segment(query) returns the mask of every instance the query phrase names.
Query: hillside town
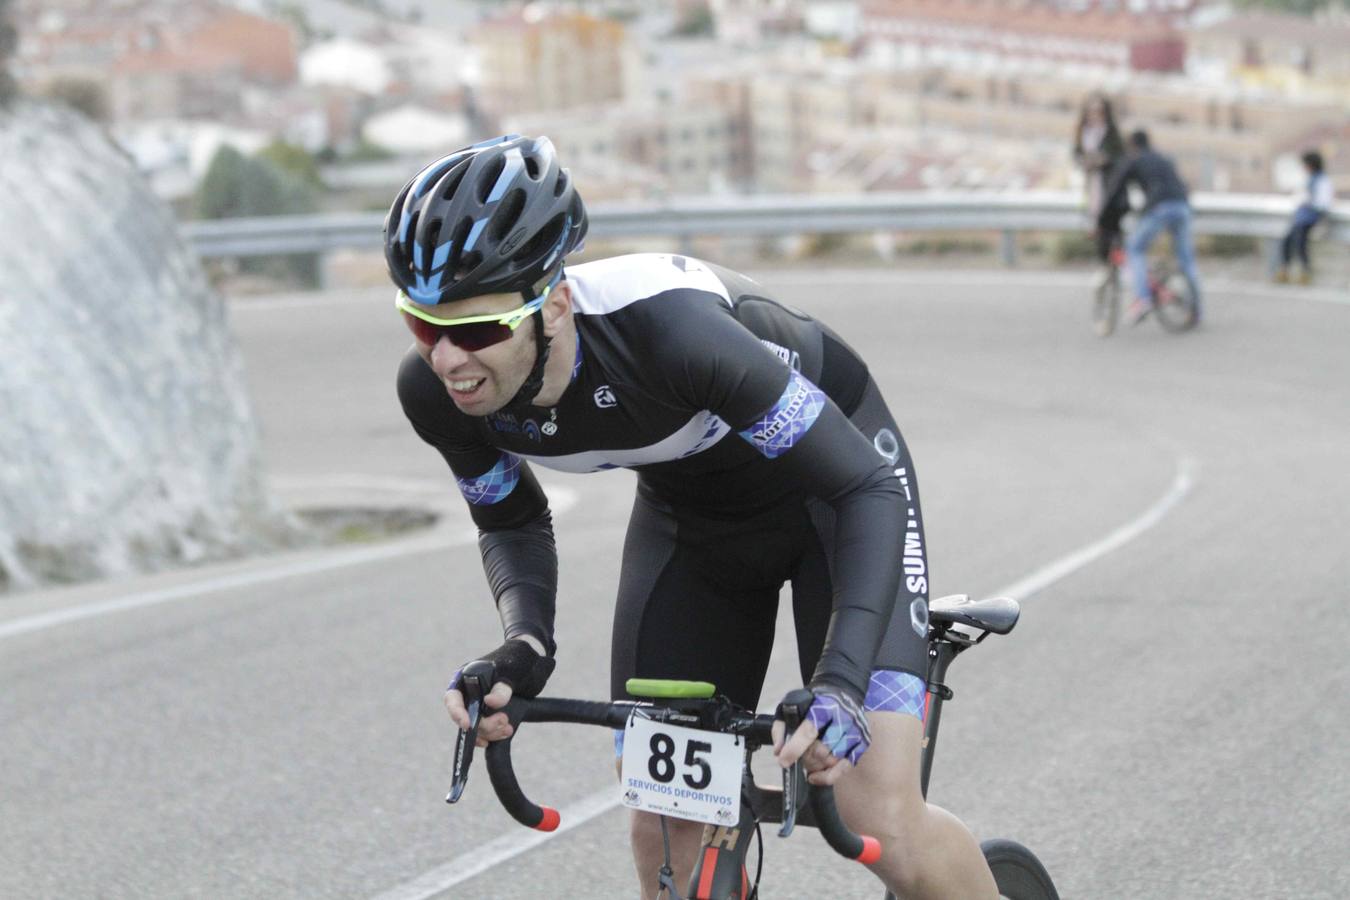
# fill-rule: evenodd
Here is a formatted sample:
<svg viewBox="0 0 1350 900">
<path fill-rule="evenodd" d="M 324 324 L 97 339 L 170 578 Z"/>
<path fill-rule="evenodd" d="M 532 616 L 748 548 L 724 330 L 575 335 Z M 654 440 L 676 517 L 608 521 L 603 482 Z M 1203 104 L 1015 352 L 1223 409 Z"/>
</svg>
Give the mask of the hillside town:
<svg viewBox="0 0 1350 900">
<path fill-rule="evenodd" d="M 1318 147 L 1334 180 L 1350 181 L 1350 13 L 1295 14 L 1236 10 L 1195 0 L 685 0 L 657 5 L 630 0 L 516 3 L 397 0 L 18 0 L 13 17 L 19 38 L 11 69 L 25 91 L 63 98 L 100 119 L 167 199 L 190 197 L 223 146 L 246 156 L 279 146 L 312 161 L 328 207 L 374 208 L 425 159 L 493 133 L 548 134 L 596 200 L 729 193 L 1072 189 L 1082 182 L 1070 151 L 1086 93 L 1099 89 L 1111 99 L 1122 128 L 1146 127 L 1199 191 L 1283 192 L 1298 187 L 1300 152 Z"/>
</svg>

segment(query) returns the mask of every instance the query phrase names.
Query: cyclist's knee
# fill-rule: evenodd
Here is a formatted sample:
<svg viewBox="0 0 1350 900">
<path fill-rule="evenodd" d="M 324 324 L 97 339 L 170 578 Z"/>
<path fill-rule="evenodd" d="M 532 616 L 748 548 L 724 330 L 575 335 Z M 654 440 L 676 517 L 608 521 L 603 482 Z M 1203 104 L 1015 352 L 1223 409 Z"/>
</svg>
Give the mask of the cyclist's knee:
<svg viewBox="0 0 1350 900">
<path fill-rule="evenodd" d="M 630 815 L 630 837 L 634 847 L 654 847 L 659 851 L 663 845 L 661 818 L 656 814 L 635 812 Z M 668 833 L 673 844 L 684 840 L 692 840 L 701 834 L 703 827 L 701 823 L 678 819 L 667 818 Z"/>
</svg>

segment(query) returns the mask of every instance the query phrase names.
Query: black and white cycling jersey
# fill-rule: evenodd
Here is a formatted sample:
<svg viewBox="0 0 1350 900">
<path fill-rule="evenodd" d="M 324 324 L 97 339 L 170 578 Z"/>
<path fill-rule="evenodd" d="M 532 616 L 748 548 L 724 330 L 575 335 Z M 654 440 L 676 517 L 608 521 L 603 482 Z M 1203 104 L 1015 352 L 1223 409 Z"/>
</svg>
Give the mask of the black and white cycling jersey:
<svg viewBox="0 0 1350 900">
<path fill-rule="evenodd" d="M 416 432 L 445 457 L 481 531 L 489 574 L 509 635 L 532 633 L 551 647 L 553 604 L 547 567 L 554 564 L 546 495 L 530 471 L 532 464 L 578 473 L 621 467 L 637 471 L 641 497 L 668 510 L 707 520 L 736 520 L 815 497 L 833 509 L 831 574 L 833 611 L 815 679 L 845 686 L 861 699 L 899 593 L 907 531 L 921 542 L 917 495 L 893 422 L 866 435 L 851 419 L 872 384 L 865 364 L 837 335 L 812 318 L 776 302 L 746 276 L 693 258 L 670 254 L 635 254 L 568 267 L 577 345 L 551 351 L 575 353 L 572 382 L 553 407 L 511 407 L 482 418 L 462 414 L 415 348 L 405 356 L 397 379 L 401 403 Z M 904 596 L 926 599 L 926 571 Z M 903 664 L 922 675 L 922 661 Z"/>
</svg>

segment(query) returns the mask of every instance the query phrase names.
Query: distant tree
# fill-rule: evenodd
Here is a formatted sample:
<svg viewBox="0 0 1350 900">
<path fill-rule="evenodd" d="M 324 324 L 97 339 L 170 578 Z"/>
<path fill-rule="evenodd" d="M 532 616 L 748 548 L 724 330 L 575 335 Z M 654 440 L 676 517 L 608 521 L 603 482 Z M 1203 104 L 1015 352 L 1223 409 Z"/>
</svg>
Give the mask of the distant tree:
<svg viewBox="0 0 1350 900">
<path fill-rule="evenodd" d="M 4 104 L 17 93 L 17 87 L 9 70 L 9 64 L 18 43 L 17 31 L 12 23 L 13 15 L 13 0 L 0 0 L 0 104 Z"/>
<path fill-rule="evenodd" d="M 222 145 L 213 157 L 196 193 L 197 213 L 204 218 L 225 218 L 308 213 L 317 209 L 316 191 L 313 186 L 264 157 L 248 157 L 229 145 Z M 240 261 L 240 270 L 290 278 L 311 286 L 318 282 L 318 259 L 311 254 L 287 257 L 245 259 Z"/>
<path fill-rule="evenodd" d="M 688 37 L 711 36 L 715 31 L 715 17 L 706 2 L 698 2 L 685 5 L 673 30 L 673 37 Z"/>
<path fill-rule="evenodd" d="M 108 94 L 104 85 L 91 79 L 72 77 L 59 77 L 48 83 L 41 92 L 44 96 L 64 103 L 97 122 L 106 123 L 110 117 L 110 111 Z"/>
<path fill-rule="evenodd" d="M 344 160 L 350 162 L 373 162 L 393 158 L 395 154 L 383 146 L 361 137 L 344 156 Z"/>
<path fill-rule="evenodd" d="M 260 150 L 257 157 L 271 163 L 283 171 L 317 190 L 321 190 L 323 186 L 316 157 L 302 147 L 278 139 Z"/>
<path fill-rule="evenodd" d="M 248 157 L 229 145 L 222 145 L 213 158 L 197 191 L 198 214 L 204 218 L 223 218 L 313 212 L 317 207 L 314 189 L 301 178 L 290 173 L 265 157 Z"/>
</svg>

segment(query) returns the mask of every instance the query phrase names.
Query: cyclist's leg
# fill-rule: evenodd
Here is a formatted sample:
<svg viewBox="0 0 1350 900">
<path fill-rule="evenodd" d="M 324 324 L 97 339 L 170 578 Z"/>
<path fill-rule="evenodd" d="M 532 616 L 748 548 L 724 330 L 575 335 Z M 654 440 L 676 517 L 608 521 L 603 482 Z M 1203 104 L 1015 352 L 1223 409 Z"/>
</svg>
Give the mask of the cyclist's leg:
<svg viewBox="0 0 1350 900">
<path fill-rule="evenodd" d="M 753 710 L 758 700 L 772 647 L 779 588 L 785 576 L 773 582 L 775 568 L 786 573 L 790 551 L 778 538 L 782 535 L 757 517 L 730 523 L 712 522 L 674 510 L 640 495 L 636 500 L 625 544 L 612 643 L 611 694 L 616 699 L 626 698 L 625 683 L 630 676 L 709 681 L 738 704 Z M 659 816 L 632 812 L 629 835 L 644 900 L 656 897 L 656 874 L 665 857 Z M 683 893 L 692 872 L 704 828 L 700 823 L 667 819 L 677 888 Z"/>
<path fill-rule="evenodd" d="M 1179 267 L 1190 283 L 1193 293 L 1197 319 L 1200 317 L 1202 307 L 1201 300 L 1201 285 L 1196 264 L 1191 224 L 1192 214 L 1189 204 L 1177 202 L 1171 205 L 1168 215 L 1168 227 L 1171 234 Z"/>
<path fill-rule="evenodd" d="M 1147 257 L 1148 251 L 1162 227 L 1162 222 L 1155 209 L 1141 216 L 1133 232 L 1126 241 L 1126 253 L 1131 275 L 1131 282 L 1135 298 L 1146 304 L 1151 303 Z"/>
<path fill-rule="evenodd" d="M 942 809 L 926 803 L 921 793 L 920 764 L 926 695 L 928 570 L 917 483 L 907 449 L 874 383 L 870 382 L 852 419 L 895 470 L 902 483 L 908 523 L 903 577 L 891 621 L 881 642 L 865 704 L 874 741 L 856 769 L 845 774 L 835 789 L 843 816 L 854 829 L 879 838 L 884 855 L 872 868 L 892 892 L 903 898 L 994 898 L 998 891 L 976 840 L 960 821 Z M 808 505 L 816 528 L 816 543 L 803 557 L 793 576 L 794 611 L 804 681 L 809 677 L 823 645 L 832 599 L 827 548 L 832 546 L 833 518 L 827 506 L 814 501 Z"/>
</svg>

